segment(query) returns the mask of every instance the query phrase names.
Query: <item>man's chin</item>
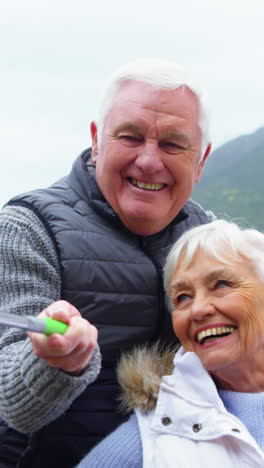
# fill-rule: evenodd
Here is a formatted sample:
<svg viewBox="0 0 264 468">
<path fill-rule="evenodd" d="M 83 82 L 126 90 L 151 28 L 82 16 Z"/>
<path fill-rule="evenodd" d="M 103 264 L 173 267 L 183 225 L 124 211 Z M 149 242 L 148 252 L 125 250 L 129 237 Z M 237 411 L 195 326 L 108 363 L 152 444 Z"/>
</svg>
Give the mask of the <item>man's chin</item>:
<svg viewBox="0 0 264 468">
<path fill-rule="evenodd" d="M 146 236 L 154 234 L 160 231 L 168 225 L 170 221 L 162 220 L 161 216 L 156 217 L 146 216 L 146 212 L 142 213 L 137 213 L 137 215 L 131 216 L 127 216 L 123 219 L 121 218 L 122 221 L 129 230 L 134 233 L 139 235 Z"/>
</svg>

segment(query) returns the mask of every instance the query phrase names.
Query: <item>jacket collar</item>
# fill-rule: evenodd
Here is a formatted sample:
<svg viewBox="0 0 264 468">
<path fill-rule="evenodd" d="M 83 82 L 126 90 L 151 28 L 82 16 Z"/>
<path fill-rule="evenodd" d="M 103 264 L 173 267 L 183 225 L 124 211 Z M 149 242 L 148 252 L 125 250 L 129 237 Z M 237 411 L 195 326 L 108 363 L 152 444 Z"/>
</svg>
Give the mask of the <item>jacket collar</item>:
<svg viewBox="0 0 264 468">
<path fill-rule="evenodd" d="M 195 353 L 191 352 L 184 352 L 184 349 L 181 347 L 175 356 L 173 362 L 174 366 L 173 371 L 171 376 L 164 376 L 162 380 L 165 384 L 174 381 L 177 394 L 181 397 L 186 398 L 187 394 L 190 400 L 201 402 L 207 401 L 222 412 L 225 408 L 219 396 L 217 388 L 213 380 L 206 369 L 204 367 L 202 363 Z"/>
<path fill-rule="evenodd" d="M 118 379 L 122 389 L 121 400 L 121 408 L 125 411 L 130 411 L 136 408 L 140 408 L 144 412 L 148 412 L 156 406 L 157 401 L 160 390 L 172 392 L 180 398 L 186 398 L 203 405 L 206 400 L 210 404 L 216 407 L 221 411 L 225 411 L 224 405 L 219 397 L 215 383 L 202 364 L 198 357 L 193 353 L 189 352 L 185 353 L 182 347 L 177 351 L 174 349 L 166 349 L 161 350 L 158 343 L 150 348 L 136 348 L 132 351 L 123 355 L 117 369 Z"/>
</svg>

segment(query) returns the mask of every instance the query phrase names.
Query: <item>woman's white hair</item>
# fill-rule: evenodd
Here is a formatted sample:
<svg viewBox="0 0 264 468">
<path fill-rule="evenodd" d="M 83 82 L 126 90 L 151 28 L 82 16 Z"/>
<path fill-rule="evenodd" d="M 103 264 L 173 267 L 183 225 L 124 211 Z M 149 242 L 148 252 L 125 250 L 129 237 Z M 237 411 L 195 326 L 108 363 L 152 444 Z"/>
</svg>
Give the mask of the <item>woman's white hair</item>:
<svg viewBox="0 0 264 468">
<path fill-rule="evenodd" d="M 200 117 L 199 125 L 201 133 L 201 144 L 200 161 L 209 143 L 209 115 L 206 92 L 195 81 L 189 77 L 183 67 L 178 65 L 174 62 L 165 60 L 146 59 L 144 60 L 137 60 L 129 63 L 119 68 L 112 76 L 106 85 L 99 109 L 98 130 L 98 140 L 100 145 L 105 120 L 110 110 L 115 96 L 124 81 L 130 80 L 149 84 L 158 89 L 174 90 L 182 86 L 190 89 L 196 97 L 199 105 Z"/>
<path fill-rule="evenodd" d="M 183 261 L 183 266 L 187 268 L 190 265 L 195 254 L 198 249 L 202 249 L 204 253 L 209 255 L 226 264 L 232 264 L 233 261 L 242 260 L 250 262 L 261 282 L 264 282 L 264 234 L 254 229 L 242 228 L 235 223 L 224 220 L 216 220 L 208 224 L 197 226 L 185 232 L 176 242 L 170 251 L 164 267 L 164 287 L 168 297 L 171 283 L 173 275 L 180 261 Z M 203 268 L 201 263 L 201 269 Z"/>
</svg>

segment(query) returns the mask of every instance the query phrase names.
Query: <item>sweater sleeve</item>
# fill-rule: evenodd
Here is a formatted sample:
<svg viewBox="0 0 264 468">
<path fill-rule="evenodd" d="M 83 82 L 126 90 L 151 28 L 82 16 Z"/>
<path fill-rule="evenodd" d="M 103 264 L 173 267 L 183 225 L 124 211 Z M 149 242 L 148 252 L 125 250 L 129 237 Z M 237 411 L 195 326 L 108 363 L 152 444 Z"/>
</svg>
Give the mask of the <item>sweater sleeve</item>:
<svg viewBox="0 0 264 468">
<path fill-rule="evenodd" d="M 26 433 L 34 432 L 61 416 L 78 396 L 84 391 L 88 384 L 95 380 L 100 370 L 101 358 L 99 348 L 97 347 L 88 366 L 80 376 L 72 376 L 56 368 L 50 367 L 44 360 L 37 358 L 33 352 L 31 343 L 25 331 L 17 329 L 0 326 L 0 414 L 9 426 Z M 15 206 L 7 206 L 0 213 L 0 312 L 6 312 L 18 315 L 37 315 L 46 307 L 53 302 L 60 299 L 61 285 L 60 266 L 55 247 L 50 237 L 42 223 L 34 213 L 28 208 Z"/>
<path fill-rule="evenodd" d="M 88 453 L 76 468 L 114 468 L 142 468 L 143 464 L 142 453 L 142 446 L 139 429 L 136 416 L 134 413 L 129 419 L 129 420 L 121 425 Z"/>
</svg>

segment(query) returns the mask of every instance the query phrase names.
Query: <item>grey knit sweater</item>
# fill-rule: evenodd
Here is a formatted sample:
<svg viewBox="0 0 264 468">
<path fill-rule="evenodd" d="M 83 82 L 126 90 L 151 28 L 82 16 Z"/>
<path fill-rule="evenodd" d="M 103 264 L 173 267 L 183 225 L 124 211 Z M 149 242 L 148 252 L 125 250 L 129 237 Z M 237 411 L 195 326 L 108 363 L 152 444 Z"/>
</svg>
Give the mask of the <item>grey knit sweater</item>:
<svg viewBox="0 0 264 468">
<path fill-rule="evenodd" d="M 58 369 L 48 366 L 45 361 L 36 357 L 33 353 L 30 341 L 25 332 L 18 329 L 0 326 L 0 416 L 12 427 L 22 432 L 34 432 L 62 415 L 76 398 L 83 392 L 87 385 L 95 380 L 100 370 L 101 360 L 100 352 L 98 346 L 95 350 L 89 365 L 80 376 L 72 376 Z M 51 303 L 60 299 L 61 286 L 60 267 L 56 251 L 52 241 L 43 225 L 32 211 L 23 207 L 7 206 L 0 213 L 0 312 L 7 312 L 19 315 L 36 315 Z"/>
</svg>

